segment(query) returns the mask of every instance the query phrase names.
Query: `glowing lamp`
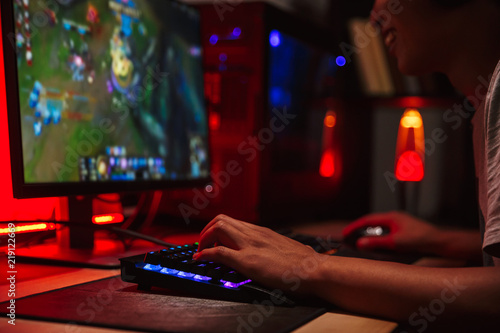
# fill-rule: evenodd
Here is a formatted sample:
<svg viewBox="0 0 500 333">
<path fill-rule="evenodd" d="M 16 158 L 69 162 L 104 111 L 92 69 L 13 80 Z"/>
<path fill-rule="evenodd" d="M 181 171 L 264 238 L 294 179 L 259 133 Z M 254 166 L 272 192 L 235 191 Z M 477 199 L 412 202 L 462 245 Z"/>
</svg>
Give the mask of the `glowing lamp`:
<svg viewBox="0 0 500 333">
<path fill-rule="evenodd" d="M 336 64 L 340 67 L 341 67 L 345 66 L 347 62 L 345 58 L 346 57 L 340 56 L 339 55 L 336 59 Z"/>
<path fill-rule="evenodd" d="M 320 167 L 319 172 L 322 177 L 326 178 L 330 178 L 334 177 L 335 173 L 335 163 L 334 136 L 334 128 L 337 123 L 337 114 L 333 111 L 327 111 L 323 123 L 323 146 L 322 151 L 323 151 L 320 162 Z"/>
<path fill-rule="evenodd" d="M 124 217 L 123 214 L 118 213 L 114 213 L 112 214 L 94 215 L 92 219 L 93 223 L 98 225 L 111 224 L 120 223 L 124 221 Z"/>
<path fill-rule="evenodd" d="M 221 118 L 220 113 L 215 112 L 211 112 L 209 115 L 209 126 L 210 130 L 215 131 L 219 130 L 221 126 Z"/>
<path fill-rule="evenodd" d="M 331 128 L 335 127 L 337 119 L 336 116 L 335 112 L 331 111 L 328 111 L 325 117 L 324 121 L 324 125 L 329 128 Z"/>
<path fill-rule="evenodd" d="M 280 46 L 281 42 L 281 36 L 279 32 L 275 30 L 273 30 L 270 35 L 270 43 L 272 47 L 276 47 Z"/>
<path fill-rule="evenodd" d="M 399 181 L 418 182 L 422 180 L 424 176 L 425 154 L 425 145 L 423 119 L 417 109 L 407 109 L 404 113 L 401 119 L 398 134 L 395 163 L 395 173 L 396 177 Z"/>
<path fill-rule="evenodd" d="M 55 224 L 51 223 L 32 223 L 28 224 L 24 223 L 20 224 L 19 223 L 15 223 L 15 227 L 14 229 L 16 234 L 19 233 L 37 232 L 40 231 L 55 230 Z M 6 235 L 10 233 L 11 233 L 11 229 L 9 228 L 0 228 L 0 235 Z"/>
<path fill-rule="evenodd" d="M 323 153 L 320 164 L 320 174 L 322 177 L 329 178 L 334 176 L 335 172 L 335 161 L 333 149 L 328 149 Z"/>
</svg>

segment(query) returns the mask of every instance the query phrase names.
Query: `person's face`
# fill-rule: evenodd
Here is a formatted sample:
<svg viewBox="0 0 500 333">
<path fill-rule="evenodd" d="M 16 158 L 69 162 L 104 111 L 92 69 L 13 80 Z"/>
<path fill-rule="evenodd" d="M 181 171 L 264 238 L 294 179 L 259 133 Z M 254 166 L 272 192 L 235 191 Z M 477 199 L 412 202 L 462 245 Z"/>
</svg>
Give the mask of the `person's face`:
<svg viewBox="0 0 500 333">
<path fill-rule="evenodd" d="M 433 4 L 428 0 L 415 0 L 411 1 L 393 0 L 376 0 L 372 12 L 371 21 L 380 26 L 383 40 L 390 53 L 397 58 L 399 70 L 404 74 L 417 75 L 440 70 L 440 65 L 447 56 L 447 43 L 450 30 L 443 21 L 444 11 Z"/>
</svg>

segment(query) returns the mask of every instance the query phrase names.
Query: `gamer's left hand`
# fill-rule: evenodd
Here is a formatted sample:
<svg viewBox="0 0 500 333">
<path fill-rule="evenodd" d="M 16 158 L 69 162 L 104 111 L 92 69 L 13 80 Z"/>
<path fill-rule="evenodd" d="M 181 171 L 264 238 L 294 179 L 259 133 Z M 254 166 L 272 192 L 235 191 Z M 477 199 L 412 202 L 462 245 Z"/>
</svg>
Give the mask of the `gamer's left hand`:
<svg viewBox="0 0 500 333">
<path fill-rule="evenodd" d="M 271 288 L 277 288 L 283 291 L 290 291 L 300 294 L 310 294 L 314 278 L 327 256 L 319 254 L 311 248 L 291 239 L 281 235 L 269 229 L 234 219 L 224 215 L 219 215 L 207 225 L 201 233 L 199 251 L 194 258 L 200 260 L 218 262 L 233 268 L 240 273 Z"/>
</svg>

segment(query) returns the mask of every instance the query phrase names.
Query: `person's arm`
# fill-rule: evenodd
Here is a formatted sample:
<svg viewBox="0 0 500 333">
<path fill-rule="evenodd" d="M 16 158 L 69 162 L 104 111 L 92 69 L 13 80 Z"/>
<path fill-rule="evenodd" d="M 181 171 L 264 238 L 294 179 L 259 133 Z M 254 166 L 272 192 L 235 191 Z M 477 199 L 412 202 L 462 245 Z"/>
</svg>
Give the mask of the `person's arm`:
<svg viewBox="0 0 500 333">
<path fill-rule="evenodd" d="M 447 309 L 440 314 L 441 318 L 452 317 L 460 314 L 461 318 L 474 318 L 487 321 L 493 318 L 500 318 L 500 268 L 467 268 L 453 269 L 429 268 L 351 258 L 333 257 L 317 253 L 309 247 L 262 227 L 250 224 L 221 215 L 208 224 L 201 234 L 199 253 L 195 256 L 196 260 L 216 261 L 229 266 L 252 279 L 268 287 L 300 295 L 319 297 L 347 310 L 411 323 L 422 318 L 427 308 L 441 307 L 441 303 Z"/>
<path fill-rule="evenodd" d="M 364 237 L 359 239 L 357 243 L 357 247 L 362 250 L 388 249 L 403 252 L 413 252 L 425 254 L 433 254 L 443 257 L 481 262 L 482 258 L 480 232 L 472 230 L 448 230 L 439 228 L 422 220 L 401 212 L 391 212 L 389 213 L 383 213 L 367 215 L 355 221 L 346 227 L 343 232 L 344 236 L 347 236 L 358 228 L 369 226 L 384 226 L 390 229 L 390 233 L 382 237 Z"/>
<path fill-rule="evenodd" d="M 441 320 L 450 320 L 458 318 L 462 320 L 491 320 L 500 316 L 500 267 L 454 268 L 429 268 L 385 262 L 378 262 L 353 258 L 329 257 L 303 281 L 305 290 L 342 308 L 359 313 L 377 316 L 411 324 L 423 318 L 434 322 L 438 314 Z"/>
</svg>

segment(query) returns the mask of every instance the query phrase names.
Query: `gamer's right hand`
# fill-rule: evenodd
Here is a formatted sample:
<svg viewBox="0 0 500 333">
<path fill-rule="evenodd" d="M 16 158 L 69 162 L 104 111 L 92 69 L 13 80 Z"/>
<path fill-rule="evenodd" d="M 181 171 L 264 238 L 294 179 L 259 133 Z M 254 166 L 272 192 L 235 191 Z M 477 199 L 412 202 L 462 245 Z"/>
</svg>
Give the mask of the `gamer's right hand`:
<svg viewBox="0 0 500 333">
<path fill-rule="evenodd" d="M 393 250 L 399 252 L 424 253 L 428 254 L 435 253 L 435 247 L 441 231 L 436 227 L 424 221 L 402 212 L 391 212 L 387 213 L 382 213 L 367 215 L 355 221 L 346 227 L 343 231 L 343 235 L 345 238 L 355 233 L 358 229 L 362 228 L 379 226 L 388 228 L 389 232 L 387 235 L 374 237 L 362 237 L 357 240 L 356 247 L 361 250 L 375 250 L 380 249 Z"/>
</svg>

